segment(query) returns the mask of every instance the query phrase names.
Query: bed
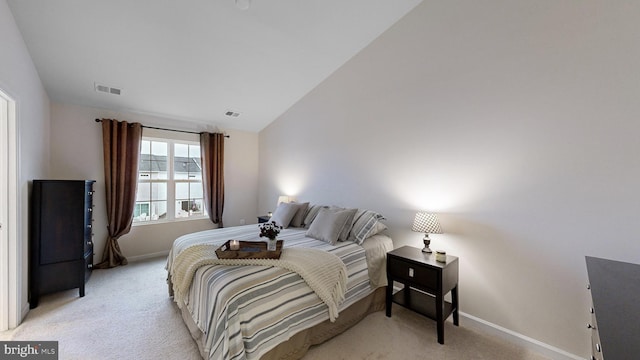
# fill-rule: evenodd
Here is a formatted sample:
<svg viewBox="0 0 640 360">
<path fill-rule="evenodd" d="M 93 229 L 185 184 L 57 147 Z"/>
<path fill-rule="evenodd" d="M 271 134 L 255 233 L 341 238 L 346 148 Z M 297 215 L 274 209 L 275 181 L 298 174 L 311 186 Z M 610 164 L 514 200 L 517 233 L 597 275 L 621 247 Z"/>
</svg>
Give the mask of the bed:
<svg viewBox="0 0 640 360">
<path fill-rule="evenodd" d="M 383 217 L 367 210 L 350 209 L 343 226 L 338 226 L 344 217 L 334 215 L 348 210 L 324 207 L 309 216 L 315 207 L 307 207 L 301 220 L 282 230 L 277 239 L 284 241 L 281 260 L 299 254 L 312 254 L 337 259 L 344 272 L 342 291 L 333 303 L 314 285 L 313 274 L 293 271 L 279 265 L 259 264 L 228 264 L 215 259 L 211 252 L 200 254 L 200 261 L 193 261 L 188 255 L 192 249 L 216 249 L 228 240 L 261 241 L 257 224 L 203 231 L 182 236 L 175 240 L 167 260 L 169 292 L 180 310 L 183 318 L 204 359 L 300 359 L 311 345 L 319 344 L 344 331 L 372 312 L 383 309 L 386 284 L 386 253 L 394 248 L 391 239 L 380 231 L 387 228 L 379 222 Z M 321 233 L 332 234 L 330 240 L 317 235 L 319 228 Z M 192 269 L 185 276 L 184 268 Z M 272 219 L 277 217 L 280 204 Z"/>
</svg>

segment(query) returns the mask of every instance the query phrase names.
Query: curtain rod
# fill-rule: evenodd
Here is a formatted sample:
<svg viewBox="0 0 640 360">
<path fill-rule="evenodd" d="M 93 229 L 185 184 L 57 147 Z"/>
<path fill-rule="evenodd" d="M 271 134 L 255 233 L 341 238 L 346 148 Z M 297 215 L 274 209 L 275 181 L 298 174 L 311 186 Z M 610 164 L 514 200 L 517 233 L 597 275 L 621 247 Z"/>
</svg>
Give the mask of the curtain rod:
<svg viewBox="0 0 640 360">
<path fill-rule="evenodd" d="M 161 130 L 177 132 L 195 134 L 201 134 L 201 132 L 197 132 L 184 130 L 168 129 L 166 128 L 154 127 L 142 125 L 142 128 L 154 129 Z M 102 122 L 102 119 L 97 119 L 96 117 L 95 122 Z M 230 138 L 230 135 L 224 135 L 225 138 Z"/>
</svg>

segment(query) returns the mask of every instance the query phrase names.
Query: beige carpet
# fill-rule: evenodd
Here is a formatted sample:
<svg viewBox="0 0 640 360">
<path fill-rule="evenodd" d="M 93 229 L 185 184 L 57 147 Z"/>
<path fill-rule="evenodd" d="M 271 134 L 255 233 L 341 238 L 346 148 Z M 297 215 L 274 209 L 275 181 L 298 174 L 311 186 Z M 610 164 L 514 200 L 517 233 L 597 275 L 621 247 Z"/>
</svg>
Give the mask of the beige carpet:
<svg viewBox="0 0 640 360">
<path fill-rule="evenodd" d="M 164 259 L 152 259 L 109 270 L 95 270 L 87 285 L 85 298 L 79 298 L 77 289 L 62 292 L 42 297 L 39 307 L 30 311 L 23 324 L 13 330 L 0 333 L 0 340 L 59 341 L 60 360 L 73 359 L 93 360 L 112 359 L 200 359 L 197 347 L 191 338 L 167 292 Z M 541 360 L 547 358 L 511 344 L 503 340 L 481 334 L 463 326 L 455 327 L 449 321 L 445 328 L 445 345 L 436 343 L 435 322 L 395 305 L 392 318 L 387 318 L 382 311 L 370 315 L 350 330 L 325 343 L 311 349 L 304 360 L 337 359 L 442 359 Z"/>
</svg>

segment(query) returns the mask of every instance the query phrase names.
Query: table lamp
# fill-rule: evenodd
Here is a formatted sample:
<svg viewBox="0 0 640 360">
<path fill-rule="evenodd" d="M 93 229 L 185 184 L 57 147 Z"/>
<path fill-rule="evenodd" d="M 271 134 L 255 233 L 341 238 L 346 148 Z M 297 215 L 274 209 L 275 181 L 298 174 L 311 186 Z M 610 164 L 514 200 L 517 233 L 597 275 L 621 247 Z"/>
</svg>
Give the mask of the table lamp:
<svg viewBox="0 0 640 360">
<path fill-rule="evenodd" d="M 412 231 L 417 232 L 421 232 L 425 234 L 423 239 L 424 245 L 422 252 L 428 253 L 432 253 L 432 250 L 429 248 L 430 242 L 429 234 L 443 234 L 442 230 L 436 215 L 437 214 L 425 212 L 418 212 L 415 217 L 414 222 L 412 227 Z"/>
<path fill-rule="evenodd" d="M 281 203 L 288 203 L 294 201 L 292 196 L 280 195 L 278 198 L 277 205 L 278 205 Z"/>
</svg>

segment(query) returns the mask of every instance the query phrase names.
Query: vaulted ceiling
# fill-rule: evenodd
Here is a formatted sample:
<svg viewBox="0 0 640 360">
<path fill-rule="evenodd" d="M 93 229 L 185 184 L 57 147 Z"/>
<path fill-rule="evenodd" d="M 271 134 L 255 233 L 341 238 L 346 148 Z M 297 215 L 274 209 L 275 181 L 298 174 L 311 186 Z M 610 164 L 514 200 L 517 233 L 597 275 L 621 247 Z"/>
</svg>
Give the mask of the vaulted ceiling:
<svg viewBox="0 0 640 360">
<path fill-rule="evenodd" d="M 250 0 L 250 8 L 243 10 L 232 0 L 7 0 L 46 90 L 52 101 L 109 109 L 117 111 L 141 113 L 204 124 L 249 131 L 260 131 L 423 0 Z M 96 91 L 96 85 L 105 85 L 107 92 Z M 121 90 L 119 95 L 111 94 L 109 88 Z M 227 112 L 238 112 L 239 116 L 226 116 Z"/>
</svg>

